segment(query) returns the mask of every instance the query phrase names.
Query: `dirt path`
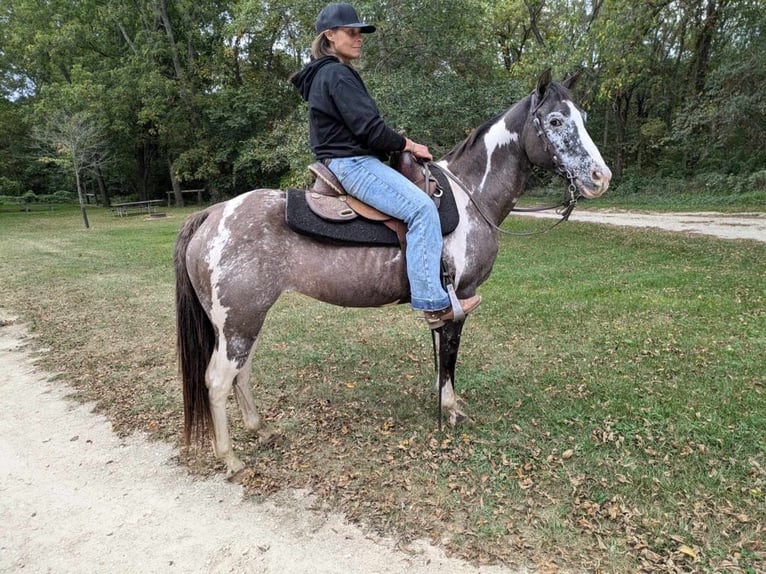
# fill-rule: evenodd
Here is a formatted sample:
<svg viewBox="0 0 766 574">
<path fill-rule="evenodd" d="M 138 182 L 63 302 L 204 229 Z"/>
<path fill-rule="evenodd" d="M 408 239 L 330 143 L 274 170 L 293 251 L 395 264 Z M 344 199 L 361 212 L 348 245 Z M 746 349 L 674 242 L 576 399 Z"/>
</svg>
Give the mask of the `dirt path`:
<svg viewBox="0 0 766 574">
<path fill-rule="evenodd" d="M 285 493 L 264 503 L 243 501 L 241 488 L 220 479 L 194 480 L 172 462 L 174 451 L 166 444 L 146 441 L 142 435 L 123 440 L 114 435 L 106 418 L 91 413 L 91 407 L 66 398 L 67 388 L 36 369 L 32 358 L 23 345 L 26 335 L 22 326 L 0 310 L 0 525 L 0 572 L 109 573 L 315 573 L 501 573 L 509 570 L 476 567 L 445 557 L 441 551 L 423 542 L 399 550 L 391 540 L 370 536 L 337 515 L 315 509 L 311 495 L 299 492 Z"/>
<path fill-rule="evenodd" d="M 746 239 L 766 242 L 766 213 L 749 213 L 727 214 L 708 212 L 676 213 L 641 213 L 616 210 L 575 210 L 570 219 L 572 221 L 597 223 L 622 226 L 651 228 L 695 234 L 709 235 L 726 239 Z M 546 217 L 558 217 L 551 213 L 534 213 L 521 216 Z"/>
<path fill-rule="evenodd" d="M 38 371 L 24 345 L 25 329 L 0 310 L 0 572 L 118 572 L 122 574 L 153 572 L 192 573 L 424 573 L 497 573 L 510 571 L 499 568 L 479 568 L 445 557 L 441 551 L 423 542 L 400 550 L 391 540 L 368 536 L 338 515 L 315 509 L 310 494 L 298 492 L 285 493 L 264 503 L 243 502 L 241 488 L 219 479 L 194 480 L 172 462 L 175 452 L 166 444 L 147 442 L 141 435 L 122 440 L 114 435 L 107 420 L 91 413 L 91 407 L 66 399 L 66 385 L 49 382 L 49 375 Z M 731 216 L 705 213 L 664 215 L 578 211 L 572 220 L 657 228 L 766 242 L 766 214 Z"/>
</svg>

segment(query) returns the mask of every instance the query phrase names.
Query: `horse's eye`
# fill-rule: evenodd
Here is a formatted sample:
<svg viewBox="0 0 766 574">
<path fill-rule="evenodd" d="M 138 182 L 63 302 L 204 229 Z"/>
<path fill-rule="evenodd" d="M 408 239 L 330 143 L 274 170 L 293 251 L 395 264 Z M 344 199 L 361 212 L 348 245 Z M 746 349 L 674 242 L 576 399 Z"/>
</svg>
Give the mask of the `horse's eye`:
<svg viewBox="0 0 766 574">
<path fill-rule="evenodd" d="M 560 127 L 563 125 L 563 121 L 560 118 L 554 117 L 549 122 L 552 127 Z"/>
</svg>

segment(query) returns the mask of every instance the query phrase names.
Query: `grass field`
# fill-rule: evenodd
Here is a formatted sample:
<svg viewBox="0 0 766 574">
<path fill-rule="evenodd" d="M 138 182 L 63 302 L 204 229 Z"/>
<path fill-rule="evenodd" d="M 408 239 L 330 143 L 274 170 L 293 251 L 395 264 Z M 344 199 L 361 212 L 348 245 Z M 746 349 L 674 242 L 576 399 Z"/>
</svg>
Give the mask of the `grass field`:
<svg viewBox="0 0 766 574">
<path fill-rule="evenodd" d="M 253 368 L 256 398 L 266 419 L 280 431 L 280 439 L 264 448 L 244 433 L 233 408 L 234 440 L 241 457 L 252 465 L 243 480 L 248 493 L 258 497 L 286 487 L 311 488 L 326 503 L 370 527 L 407 539 L 424 537 L 469 560 L 535 565 L 544 572 L 576 567 L 599 572 L 765 572 L 766 561 L 766 245 L 649 231 L 568 223 L 535 238 L 504 238 L 492 277 L 480 290 L 485 302 L 465 327 L 456 388 L 469 403 L 473 421 L 455 429 L 436 431 L 430 335 L 413 313 L 404 307 L 375 310 L 338 309 L 296 295 L 285 296 L 269 315 Z M 168 219 L 116 218 L 103 209 L 89 209 L 92 229 L 84 231 L 78 210 L 58 208 L 50 211 L 0 211 L 0 301 L 30 326 L 40 346 L 48 349 L 40 364 L 61 376 L 84 399 L 95 400 L 120 434 L 143 430 L 158 440 L 179 441 L 181 434 L 181 403 L 174 352 L 172 245 L 187 210 L 168 209 Z M 188 453 L 180 460 L 194 472 L 221 471 L 206 449 Z M 545 224 L 515 219 L 507 224 L 517 230 L 534 230 Z"/>
</svg>

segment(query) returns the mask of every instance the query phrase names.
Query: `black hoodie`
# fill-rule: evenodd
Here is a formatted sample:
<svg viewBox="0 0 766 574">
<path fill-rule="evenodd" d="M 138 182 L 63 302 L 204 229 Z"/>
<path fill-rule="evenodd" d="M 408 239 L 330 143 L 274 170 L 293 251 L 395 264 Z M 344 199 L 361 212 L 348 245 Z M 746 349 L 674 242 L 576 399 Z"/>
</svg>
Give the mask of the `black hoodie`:
<svg viewBox="0 0 766 574">
<path fill-rule="evenodd" d="M 310 120 L 310 141 L 313 152 L 318 160 L 365 155 L 385 156 L 390 152 L 404 150 L 406 139 L 385 125 L 376 104 L 369 94 L 359 74 L 352 68 L 331 55 L 310 62 L 290 79 L 308 103 Z"/>
</svg>

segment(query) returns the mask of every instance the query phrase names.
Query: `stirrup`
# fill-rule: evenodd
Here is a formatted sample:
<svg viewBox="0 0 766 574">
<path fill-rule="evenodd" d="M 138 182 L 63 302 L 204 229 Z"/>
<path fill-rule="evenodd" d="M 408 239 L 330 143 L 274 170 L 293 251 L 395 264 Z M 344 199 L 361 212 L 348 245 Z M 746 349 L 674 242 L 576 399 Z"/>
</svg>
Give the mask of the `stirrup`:
<svg viewBox="0 0 766 574">
<path fill-rule="evenodd" d="M 424 317 L 430 329 L 434 330 L 444 326 L 447 322 L 464 320 L 466 315 L 478 308 L 482 300 L 480 295 L 474 295 L 468 298 L 460 300 L 451 298 L 451 306 L 439 311 L 425 311 Z"/>
</svg>

